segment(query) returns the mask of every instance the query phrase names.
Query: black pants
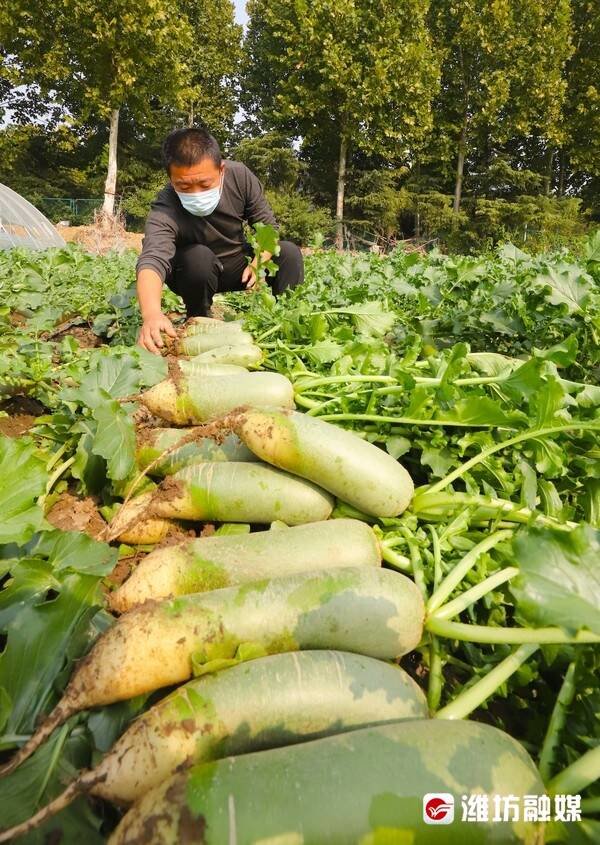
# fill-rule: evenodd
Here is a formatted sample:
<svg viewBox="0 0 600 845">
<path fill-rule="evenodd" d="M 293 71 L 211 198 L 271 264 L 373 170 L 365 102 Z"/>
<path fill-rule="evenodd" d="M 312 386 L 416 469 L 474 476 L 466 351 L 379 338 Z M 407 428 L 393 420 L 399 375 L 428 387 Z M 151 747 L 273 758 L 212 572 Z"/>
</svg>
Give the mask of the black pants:
<svg viewBox="0 0 600 845">
<path fill-rule="evenodd" d="M 198 244 L 191 244 L 177 250 L 172 265 L 172 272 L 167 276 L 166 283 L 170 289 L 182 297 L 188 316 L 208 316 L 214 295 L 218 292 L 244 290 L 245 286 L 241 282 L 242 273 L 247 264 L 247 256 L 252 254 L 252 248 L 247 246 L 244 251 L 236 255 L 219 258 L 206 246 Z M 275 295 L 282 293 L 287 287 L 294 287 L 302 282 L 304 277 L 303 257 L 298 246 L 289 241 L 280 241 L 280 254 L 273 259 L 278 268 L 277 273 L 271 276 L 267 273 L 266 280 Z"/>
</svg>

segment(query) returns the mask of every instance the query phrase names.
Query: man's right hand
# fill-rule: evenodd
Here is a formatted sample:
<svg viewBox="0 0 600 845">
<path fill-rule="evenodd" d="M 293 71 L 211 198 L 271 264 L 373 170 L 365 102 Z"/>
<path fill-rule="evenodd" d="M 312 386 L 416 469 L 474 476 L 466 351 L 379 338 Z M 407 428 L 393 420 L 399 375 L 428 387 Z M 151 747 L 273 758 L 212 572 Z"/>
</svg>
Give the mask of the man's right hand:
<svg viewBox="0 0 600 845">
<path fill-rule="evenodd" d="M 155 354 L 160 354 L 160 350 L 164 345 L 161 334 L 163 331 L 169 336 L 175 338 L 177 335 L 173 325 L 167 316 L 161 313 L 144 318 L 138 339 L 139 345 L 151 352 Z"/>
</svg>

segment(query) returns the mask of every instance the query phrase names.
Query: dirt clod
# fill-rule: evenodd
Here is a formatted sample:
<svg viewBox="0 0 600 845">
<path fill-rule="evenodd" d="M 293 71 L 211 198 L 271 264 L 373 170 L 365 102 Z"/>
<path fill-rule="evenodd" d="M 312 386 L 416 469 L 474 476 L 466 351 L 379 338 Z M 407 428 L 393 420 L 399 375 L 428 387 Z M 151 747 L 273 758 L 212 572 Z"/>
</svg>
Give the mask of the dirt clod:
<svg viewBox="0 0 600 845">
<path fill-rule="evenodd" d="M 63 492 L 45 517 L 54 527 L 67 531 L 81 531 L 98 540 L 107 526 L 99 513 L 92 497 L 80 498 L 68 492 Z"/>
</svg>

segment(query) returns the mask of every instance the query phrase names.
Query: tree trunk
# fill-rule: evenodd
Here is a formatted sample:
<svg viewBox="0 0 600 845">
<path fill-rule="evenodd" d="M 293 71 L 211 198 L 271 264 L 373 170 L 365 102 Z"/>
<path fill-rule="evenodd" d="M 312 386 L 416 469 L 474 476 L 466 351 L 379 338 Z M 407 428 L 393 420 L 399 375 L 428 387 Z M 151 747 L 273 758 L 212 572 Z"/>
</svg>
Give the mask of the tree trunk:
<svg viewBox="0 0 600 845">
<path fill-rule="evenodd" d="M 566 168 L 565 155 L 564 149 L 561 149 L 559 155 L 559 170 L 558 193 L 558 197 L 562 199 L 564 195 L 565 181 L 565 172 Z"/>
<path fill-rule="evenodd" d="M 552 188 L 552 180 L 554 160 L 554 156 L 555 152 L 553 147 L 548 148 L 547 160 L 546 175 L 544 180 L 545 182 L 545 194 L 548 198 L 550 196 Z"/>
<path fill-rule="evenodd" d="M 335 245 L 338 250 L 342 250 L 344 245 L 344 232 L 343 227 L 345 183 L 346 173 L 347 149 L 347 138 L 343 133 L 340 142 L 337 185 L 336 208 L 336 234 Z"/>
<path fill-rule="evenodd" d="M 421 237 L 421 224 L 420 203 L 419 199 L 420 187 L 420 177 L 421 173 L 420 166 L 420 161 L 417 160 L 415 168 L 417 183 L 417 193 L 415 207 L 415 238 L 420 239 Z"/>
<path fill-rule="evenodd" d="M 108 168 L 104 194 L 103 212 L 110 217 L 114 217 L 115 200 L 117 177 L 117 149 L 119 122 L 119 109 L 113 109 L 111 112 L 109 136 L 109 147 Z"/>
<path fill-rule="evenodd" d="M 458 153 L 454 197 L 453 210 L 455 214 L 459 214 L 462 194 L 466 141 L 466 119 L 459 138 L 458 147 Z"/>
</svg>

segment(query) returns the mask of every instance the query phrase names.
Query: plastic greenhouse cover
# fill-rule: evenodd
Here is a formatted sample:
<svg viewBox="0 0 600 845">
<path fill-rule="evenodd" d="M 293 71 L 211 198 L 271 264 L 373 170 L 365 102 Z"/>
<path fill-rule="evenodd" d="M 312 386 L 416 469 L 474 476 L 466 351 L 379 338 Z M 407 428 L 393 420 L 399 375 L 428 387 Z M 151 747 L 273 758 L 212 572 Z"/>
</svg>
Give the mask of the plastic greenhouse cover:
<svg viewBox="0 0 600 845">
<path fill-rule="evenodd" d="M 65 242 L 45 216 L 29 202 L 7 186 L 0 184 L 0 249 L 9 249 L 13 247 L 21 246 L 37 249 L 65 246 Z"/>
</svg>

